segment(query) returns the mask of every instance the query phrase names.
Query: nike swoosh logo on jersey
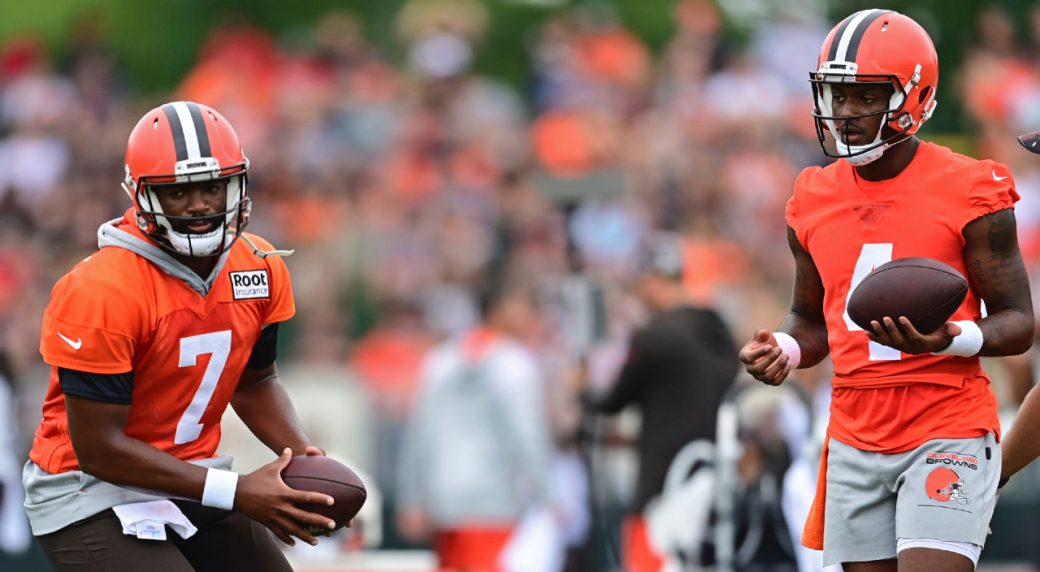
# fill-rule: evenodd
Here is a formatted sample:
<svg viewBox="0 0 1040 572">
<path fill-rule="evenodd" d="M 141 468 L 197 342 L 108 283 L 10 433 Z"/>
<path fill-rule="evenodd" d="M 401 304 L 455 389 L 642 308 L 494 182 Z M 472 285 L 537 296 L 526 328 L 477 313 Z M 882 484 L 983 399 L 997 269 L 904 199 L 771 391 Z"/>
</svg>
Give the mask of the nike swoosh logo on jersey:
<svg viewBox="0 0 1040 572">
<path fill-rule="evenodd" d="M 82 341 L 79 337 L 75 341 L 65 336 L 60 332 L 56 332 L 59 337 L 71 347 L 75 350 L 79 350 L 82 346 Z"/>
<path fill-rule="evenodd" d="M 992 176 L 995 181 L 1002 181 L 1008 178 L 1007 176 L 998 176 L 995 171 L 994 169 L 992 172 Z"/>
</svg>

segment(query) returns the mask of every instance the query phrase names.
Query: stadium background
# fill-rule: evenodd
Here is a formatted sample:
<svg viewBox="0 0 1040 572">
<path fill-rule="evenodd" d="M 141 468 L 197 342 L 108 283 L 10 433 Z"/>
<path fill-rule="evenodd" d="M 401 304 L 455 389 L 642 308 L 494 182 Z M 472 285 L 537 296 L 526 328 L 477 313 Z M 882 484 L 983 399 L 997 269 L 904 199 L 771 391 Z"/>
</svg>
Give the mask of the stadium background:
<svg viewBox="0 0 1040 572">
<path fill-rule="evenodd" d="M 418 359 L 430 345 L 468 327 L 475 317 L 474 288 L 489 276 L 535 288 L 544 299 L 530 343 L 545 361 L 547 398 L 557 434 L 571 432 L 578 420 L 574 372 L 578 354 L 590 357 L 593 385 L 605 383 L 641 313 L 623 287 L 631 282 L 639 240 L 653 230 L 677 230 L 687 239 L 688 283 L 694 296 L 721 309 L 738 339 L 779 320 L 789 299 L 792 265 L 783 239 L 783 206 L 799 169 L 822 162 L 811 123 L 807 73 L 830 23 L 859 8 L 895 8 L 917 19 L 934 36 L 940 56 L 939 108 L 922 135 L 977 157 L 994 158 L 1011 166 L 1023 199 L 1018 210 L 1020 240 L 1032 274 L 1040 262 L 1040 162 L 1017 148 L 1013 135 L 1040 127 L 1040 9 L 1031 2 L 758 0 L 607 1 L 515 0 L 258 1 L 6 0 L 0 7 L 0 345 L 12 364 L 16 433 L 0 437 L 12 459 L 23 460 L 48 374 L 36 353 L 41 313 L 53 282 L 94 248 L 96 227 L 129 206 L 119 186 L 125 137 L 141 112 L 172 97 L 212 104 L 234 123 L 252 162 L 250 191 L 255 200 L 252 230 L 298 253 L 290 258 L 299 313 L 287 329 L 279 361 L 306 420 L 335 450 L 371 475 L 384 494 L 383 550 L 409 548 L 395 533 L 391 517 L 394 438 L 406 417 Z M 1032 492 L 1040 477 L 1031 470 L 1001 500 L 983 562 L 990 566 L 1040 561 L 1040 546 L 1030 540 L 1040 496 Z M 564 292 L 575 276 L 604 288 L 603 327 L 578 328 Z M 1032 372 L 1031 357 L 989 364 L 1008 421 Z M 0 554 L 0 569 L 46 570 L 37 553 Z M 802 375 L 810 389 L 827 382 L 825 367 Z"/>
</svg>

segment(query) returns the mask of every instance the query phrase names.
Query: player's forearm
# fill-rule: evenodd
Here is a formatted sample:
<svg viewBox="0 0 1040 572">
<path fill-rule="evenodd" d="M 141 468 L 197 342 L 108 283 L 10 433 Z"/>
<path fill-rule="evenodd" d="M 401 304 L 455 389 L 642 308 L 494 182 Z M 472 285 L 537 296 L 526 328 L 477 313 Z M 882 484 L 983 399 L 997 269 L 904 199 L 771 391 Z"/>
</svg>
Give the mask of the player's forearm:
<svg viewBox="0 0 1040 572">
<path fill-rule="evenodd" d="M 1019 410 L 1014 422 L 1004 438 L 1002 445 L 1002 462 L 1001 477 L 1006 478 L 1015 474 L 1035 459 L 1040 455 L 1040 392 L 1034 387 L 1028 394 Z"/>
<path fill-rule="evenodd" d="M 207 468 L 183 461 L 144 442 L 119 433 L 105 438 L 103 442 L 93 443 L 88 448 L 78 443 L 76 449 L 82 470 L 102 480 L 116 485 L 160 492 L 177 497 L 198 500 L 202 498 L 207 472 Z"/>
<path fill-rule="evenodd" d="M 786 333 L 794 338 L 797 342 L 801 351 L 801 358 L 798 368 L 805 368 L 814 366 L 824 359 L 829 353 L 826 325 L 820 321 L 812 319 L 792 310 L 787 316 L 776 331 Z"/>
<path fill-rule="evenodd" d="M 271 450 L 278 454 L 286 447 L 291 448 L 296 455 L 302 455 L 307 447 L 312 445 L 304 431 L 290 399 L 284 388 L 275 376 L 254 384 L 247 389 L 236 392 L 231 401 L 232 407 L 252 433 Z"/>
<path fill-rule="evenodd" d="M 1031 309 L 1005 309 L 990 315 L 978 322 L 983 335 L 983 345 L 979 355 L 990 357 L 1016 355 L 1026 352 L 1032 345 L 1034 338 L 1034 319 Z"/>
</svg>

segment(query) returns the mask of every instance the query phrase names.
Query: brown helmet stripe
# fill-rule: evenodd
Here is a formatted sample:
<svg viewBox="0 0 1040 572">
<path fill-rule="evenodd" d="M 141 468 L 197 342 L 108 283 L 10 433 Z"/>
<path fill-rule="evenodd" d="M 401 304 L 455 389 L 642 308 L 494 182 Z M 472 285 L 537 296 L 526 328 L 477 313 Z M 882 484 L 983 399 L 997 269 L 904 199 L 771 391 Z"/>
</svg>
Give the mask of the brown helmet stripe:
<svg viewBox="0 0 1040 572">
<path fill-rule="evenodd" d="M 829 51 L 828 61 L 855 62 L 859 45 L 865 32 L 874 21 L 879 17 L 890 12 L 889 10 L 871 9 L 857 12 L 847 18 L 834 35 Z"/>
<path fill-rule="evenodd" d="M 858 49 L 864 35 L 874 21 L 890 12 L 882 10 L 878 10 L 863 19 L 854 31 L 848 45 L 846 61 L 855 62 L 858 54 Z"/>
<path fill-rule="evenodd" d="M 180 161 L 188 159 L 193 160 L 211 156 L 211 147 L 202 111 L 197 104 L 191 102 L 179 101 L 163 105 L 162 108 L 170 123 L 177 151 L 177 160 Z"/>
<path fill-rule="evenodd" d="M 177 161 L 182 161 L 187 159 L 188 155 L 184 132 L 176 110 L 173 106 L 173 104 L 163 104 L 161 108 L 166 117 L 172 132 L 176 154 Z"/>
</svg>

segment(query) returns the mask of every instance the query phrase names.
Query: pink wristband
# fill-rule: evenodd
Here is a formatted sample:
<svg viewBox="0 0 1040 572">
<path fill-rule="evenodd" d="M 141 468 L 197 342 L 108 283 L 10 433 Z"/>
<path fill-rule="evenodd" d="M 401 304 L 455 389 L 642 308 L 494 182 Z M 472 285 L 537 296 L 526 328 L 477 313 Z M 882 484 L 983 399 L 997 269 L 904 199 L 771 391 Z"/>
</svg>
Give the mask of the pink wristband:
<svg viewBox="0 0 1040 572">
<path fill-rule="evenodd" d="M 781 349 L 789 358 L 788 362 L 791 369 L 796 369 L 800 363 L 801 357 L 801 350 L 796 340 L 788 334 L 783 332 L 774 332 L 772 335 Z"/>
</svg>

